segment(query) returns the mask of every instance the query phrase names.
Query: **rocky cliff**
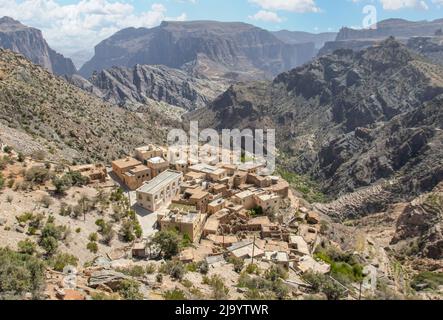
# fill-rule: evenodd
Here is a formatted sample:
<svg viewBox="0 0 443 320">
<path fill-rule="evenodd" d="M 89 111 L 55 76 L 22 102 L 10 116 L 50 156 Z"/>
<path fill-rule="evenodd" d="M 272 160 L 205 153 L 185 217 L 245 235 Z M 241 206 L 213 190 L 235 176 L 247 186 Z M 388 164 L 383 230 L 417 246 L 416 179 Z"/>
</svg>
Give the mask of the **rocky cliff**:
<svg viewBox="0 0 443 320">
<path fill-rule="evenodd" d="M 320 183 L 324 192 L 333 196 L 338 196 L 393 179 L 393 185 L 388 183 L 388 197 L 399 198 L 412 196 L 431 189 L 443 178 L 442 147 L 442 132 L 443 74 L 441 67 L 434 65 L 419 57 L 391 38 L 374 47 L 359 52 L 340 50 L 304 66 L 279 75 L 273 82 L 252 83 L 245 85 L 234 85 L 216 100 L 209 109 L 196 112 L 189 117 L 202 121 L 201 127 L 234 128 L 275 128 L 277 132 L 277 143 L 282 154 L 281 165 L 301 174 L 307 174 Z M 383 209 L 374 205 L 364 212 Z M 348 214 L 358 213 L 358 207 Z"/>
<path fill-rule="evenodd" d="M 137 64 L 162 65 L 178 69 L 182 68 L 187 70 L 190 74 L 235 79 L 245 79 L 270 77 L 300 64 L 298 56 L 297 46 L 285 43 L 268 31 L 243 23 L 229 23 L 209 21 L 194 21 L 190 22 L 164 22 L 159 26 L 151 29 L 141 28 L 130 28 L 122 30 L 97 45 L 94 57 L 81 68 L 80 73 L 86 78 L 90 77 L 94 71 L 99 71 L 116 66 L 132 67 Z"/>
<path fill-rule="evenodd" d="M 226 84 L 205 79 L 194 78 L 179 70 L 161 66 L 136 65 L 132 68 L 120 67 L 115 67 L 95 73 L 87 82 L 78 83 L 79 86 L 103 98 L 109 102 L 132 109 L 137 109 L 138 106 L 149 104 L 151 100 L 162 102 L 178 107 L 182 108 L 188 111 L 203 107 L 208 104 L 227 88 Z"/>
<path fill-rule="evenodd" d="M 40 30 L 22 25 L 21 23 L 8 17 L 4 17 L 0 19 L 0 48 L 8 49 L 23 55 L 36 64 L 40 65 L 56 75 L 71 75 L 76 73 L 76 69 L 71 60 L 56 52 L 48 46 Z"/>
</svg>

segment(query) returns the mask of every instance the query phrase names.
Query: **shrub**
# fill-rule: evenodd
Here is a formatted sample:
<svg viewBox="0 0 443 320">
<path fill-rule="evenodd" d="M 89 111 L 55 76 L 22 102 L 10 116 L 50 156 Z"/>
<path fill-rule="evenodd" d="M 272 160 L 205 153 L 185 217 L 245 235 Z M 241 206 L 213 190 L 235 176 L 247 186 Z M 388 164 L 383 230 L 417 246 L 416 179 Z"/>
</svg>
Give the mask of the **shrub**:
<svg viewBox="0 0 443 320">
<path fill-rule="evenodd" d="M 43 261 L 37 258 L 27 254 L 18 253 L 13 251 L 8 248 L 0 248 L 0 297 L 21 297 L 28 292 L 32 293 L 34 298 L 38 298 L 44 286 L 44 278 L 45 266 Z"/>
<path fill-rule="evenodd" d="M 33 167 L 26 171 L 25 176 L 25 180 L 32 183 L 38 184 L 42 184 L 49 180 L 50 178 L 50 174 L 49 170 L 43 167 Z"/>
<path fill-rule="evenodd" d="M 338 300 L 341 298 L 343 298 L 346 290 L 340 285 L 335 281 L 326 275 L 309 272 L 303 275 L 303 279 L 307 282 L 312 286 L 312 290 L 317 293 L 321 292 L 325 294 L 328 300 Z"/>
<path fill-rule="evenodd" d="M 58 246 L 58 240 L 55 238 L 51 236 L 46 236 L 41 239 L 39 245 L 45 250 L 46 254 L 50 256 L 56 253 Z"/>
<path fill-rule="evenodd" d="M 78 264 L 78 258 L 73 255 L 66 253 L 59 253 L 51 258 L 50 263 L 53 269 L 57 271 L 62 272 L 65 267 L 69 265 L 72 266 L 76 267 Z"/>
<path fill-rule="evenodd" d="M 172 290 L 169 290 L 164 293 L 163 294 L 163 298 L 166 300 L 171 300 L 178 301 L 187 300 L 186 297 L 185 293 L 181 290 L 176 288 L 177 289 Z"/>
<path fill-rule="evenodd" d="M 260 272 L 258 265 L 254 264 L 250 263 L 252 264 L 249 264 L 246 268 L 246 272 L 249 274 L 257 274 L 257 276 Z"/>
<path fill-rule="evenodd" d="M 87 248 L 90 252 L 94 253 L 97 253 L 98 251 L 98 246 L 96 242 L 90 242 L 87 244 Z"/>
<path fill-rule="evenodd" d="M 141 292 L 139 291 L 140 285 L 139 283 L 133 280 L 121 280 L 118 284 L 116 290 L 125 300 L 142 300 L 143 296 Z"/>
<path fill-rule="evenodd" d="M 234 265 L 234 271 L 238 273 L 239 273 L 243 270 L 244 264 L 244 260 L 233 256 L 227 259 L 228 262 Z"/>
<path fill-rule="evenodd" d="M 131 266 L 133 267 L 122 268 L 118 268 L 117 271 L 129 276 L 136 277 L 141 277 L 145 275 L 146 271 L 142 266 Z"/>
<path fill-rule="evenodd" d="M 272 265 L 265 273 L 265 278 L 268 280 L 272 281 L 276 281 L 280 279 L 286 279 L 288 278 L 288 274 L 287 272 L 282 266 L 278 265 Z"/>
<path fill-rule="evenodd" d="M 156 269 L 156 268 L 155 264 L 151 263 L 147 265 L 146 268 L 146 272 L 147 274 L 151 274 L 155 273 Z"/>
<path fill-rule="evenodd" d="M 167 261 L 166 263 L 162 264 L 159 270 L 161 272 L 169 275 L 173 278 L 177 280 L 181 280 L 184 276 L 186 272 L 186 269 L 183 263 L 179 261 Z"/>
<path fill-rule="evenodd" d="M 33 255 L 36 253 L 36 243 L 33 241 L 29 239 L 27 239 L 20 241 L 18 244 L 19 252 L 24 254 Z"/>
<path fill-rule="evenodd" d="M 229 290 L 225 285 L 222 278 L 218 275 L 214 275 L 209 279 L 208 283 L 212 289 L 212 298 L 216 300 L 221 300 L 226 299 L 229 292 Z"/>
<path fill-rule="evenodd" d="M 0 171 L 0 189 L 3 189 L 5 182 L 5 180 L 2 173 Z"/>
<path fill-rule="evenodd" d="M 95 242 L 98 240 L 98 236 L 97 233 L 93 232 L 95 233 L 91 233 L 88 238 L 90 240 L 88 241 Z"/>
</svg>

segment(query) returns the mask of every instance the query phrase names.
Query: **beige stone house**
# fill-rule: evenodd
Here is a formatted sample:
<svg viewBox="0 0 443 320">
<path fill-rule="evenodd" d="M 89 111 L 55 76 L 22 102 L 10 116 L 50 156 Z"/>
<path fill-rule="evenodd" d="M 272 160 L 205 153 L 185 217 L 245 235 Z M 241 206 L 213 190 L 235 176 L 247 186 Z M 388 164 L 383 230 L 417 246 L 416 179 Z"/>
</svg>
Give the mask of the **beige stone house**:
<svg viewBox="0 0 443 320">
<path fill-rule="evenodd" d="M 124 182 L 124 174 L 134 168 L 143 164 L 138 160 L 131 157 L 126 157 L 126 158 L 113 161 L 112 164 L 112 168 L 113 172 L 117 175 L 120 180 Z"/>
<path fill-rule="evenodd" d="M 165 216 L 159 215 L 158 220 L 160 226 L 160 230 L 177 230 L 179 233 L 187 235 L 191 240 L 193 242 L 198 241 L 201 237 L 203 226 L 206 220 L 206 215 L 194 212 L 190 212 L 186 213 L 177 211 L 179 210 L 174 211 L 170 210 Z"/>
<path fill-rule="evenodd" d="M 147 161 L 147 168 L 148 166 L 151 170 L 151 174 L 152 178 L 154 178 L 164 171 L 168 169 L 169 167 L 169 162 L 160 157 L 155 157 L 148 160 Z"/>
<path fill-rule="evenodd" d="M 155 211 L 170 204 L 173 198 L 179 194 L 180 189 L 180 185 L 182 181 L 183 175 L 181 172 L 171 170 L 167 170 L 143 185 L 136 190 L 138 205 L 150 211 Z"/>
</svg>

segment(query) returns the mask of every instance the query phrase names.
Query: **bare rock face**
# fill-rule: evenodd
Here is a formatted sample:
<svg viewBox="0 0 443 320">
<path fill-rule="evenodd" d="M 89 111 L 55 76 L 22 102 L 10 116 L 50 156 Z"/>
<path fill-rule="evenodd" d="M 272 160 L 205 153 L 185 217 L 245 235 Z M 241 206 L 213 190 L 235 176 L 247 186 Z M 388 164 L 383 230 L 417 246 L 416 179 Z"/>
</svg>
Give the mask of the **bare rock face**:
<svg viewBox="0 0 443 320">
<path fill-rule="evenodd" d="M 19 53 L 23 55 L 34 63 L 39 65 L 45 68 L 49 71 L 57 75 L 71 75 L 76 73 L 76 68 L 70 59 L 66 58 L 49 47 L 44 39 L 40 30 L 28 27 L 13 19 L 8 17 L 4 17 L 0 19 L 0 47 L 6 49 Z"/>
<path fill-rule="evenodd" d="M 240 79 L 260 79 L 272 76 L 301 64 L 300 54 L 298 45 L 288 44 L 280 40 L 268 31 L 243 23 L 229 23 L 209 21 L 194 21 L 190 22 L 164 22 L 159 26 L 151 29 L 141 28 L 129 28 L 120 31 L 96 46 L 94 57 L 81 68 L 80 74 L 86 78 L 90 77 L 94 71 L 99 71 L 116 66 L 132 67 L 137 64 L 162 65 L 178 69 L 183 68 L 201 76 Z"/>
<path fill-rule="evenodd" d="M 149 104 L 150 100 L 162 102 L 188 110 L 194 110 L 205 106 L 219 94 L 223 92 L 227 87 L 224 83 L 191 77 L 184 72 L 176 69 L 172 69 L 165 66 L 136 65 L 132 68 L 120 67 L 115 67 L 95 73 L 88 82 L 79 83 L 80 86 L 112 103 L 127 107 L 138 104 L 143 105 Z"/>
<path fill-rule="evenodd" d="M 407 240 L 415 238 L 418 239 L 419 253 L 424 257 L 434 259 L 443 259 L 443 186 L 441 183 L 432 193 L 426 194 L 412 201 L 405 209 L 397 221 L 397 228 L 396 233 L 390 244 L 395 244 L 403 240 Z"/>
<path fill-rule="evenodd" d="M 209 108 L 189 115 L 189 119 L 198 118 L 206 127 L 227 128 L 275 128 L 279 150 L 286 155 L 281 165 L 300 174 L 307 174 L 321 184 L 323 192 L 336 197 L 381 183 L 383 187 L 376 202 L 354 201 L 346 210 L 346 218 L 382 211 L 385 205 L 397 199 L 409 200 L 423 192 L 430 192 L 443 178 L 443 112 L 441 106 L 443 102 L 443 72 L 441 67 L 419 57 L 394 39 L 390 38 L 376 46 L 357 52 L 350 50 L 338 50 L 334 54 L 322 57 L 311 63 L 281 74 L 271 83 L 236 84 L 216 99 Z"/>
</svg>

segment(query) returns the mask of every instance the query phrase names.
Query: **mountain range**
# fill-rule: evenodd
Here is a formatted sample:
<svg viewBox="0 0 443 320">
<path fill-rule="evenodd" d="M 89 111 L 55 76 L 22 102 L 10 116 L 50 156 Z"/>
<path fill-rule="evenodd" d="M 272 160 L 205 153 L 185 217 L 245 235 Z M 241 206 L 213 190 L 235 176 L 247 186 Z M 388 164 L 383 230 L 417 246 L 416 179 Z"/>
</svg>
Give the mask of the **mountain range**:
<svg viewBox="0 0 443 320">
<path fill-rule="evenodd" d="M 188 115 L 188 120 L 199 119 L 201 127 L 223 128 L 275 128 L 277 132 L 277 144 L 281 154 L 280 163 L 291 171 L 308 175 L 320 184 L 323 191 L 334 198 L 367 187 L 388 182 L 388 195 L 376 205 L 353 210 L 349 215 L 379 210 L 395 198 L 413 196 L 432 189 L 443 177 L 443 139 L 443 116 L 441 106 L 443 102 L 443 69 L 416 55 L 391 37 L 379 45 L 357 52 L 350 50 L 338 50 L 334 54 L 322 57 L 311 63 L 281 74 L 271 82 L 261 82 L 233 85 L 207 108 L 196 111 Z"/>
<path fill-rule="evenodd" d="M 116 66 L 132 67 L 137 64 L 164 65 L 172 68 L 185 70 L 191 75 L 215 78 L 226 78 L 236 80 L 271 78 L 279 73 L 300 65 L 309 60 L 315 55 L 315 45 L 311 43 L 290 44 L 282 41 L 270 32 L 245 23 L 230 23 L 210 21 L 194 21 L 190 22 L 163 22 L 160 26 L 153 28 L 128 28 L 120 31 L 96 46 L 94 57 L 80 69 L 80 74 L 87 79 L 95 71 L 99 71 Z"/>
<path fill-rule="evenodd" d="M 13 19 L 8 17 L 0 18 L 0 48 L 9 49 L 15 52 L 20 53 L 36 64 L 40 65 L 56 75 L 71 75 L 77 72 L 76 68 L 71 60 L 51 49 L 43 37 L 42 32 L 39 30 L 34 28 L 28 27 Z"/>
</svg>

